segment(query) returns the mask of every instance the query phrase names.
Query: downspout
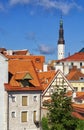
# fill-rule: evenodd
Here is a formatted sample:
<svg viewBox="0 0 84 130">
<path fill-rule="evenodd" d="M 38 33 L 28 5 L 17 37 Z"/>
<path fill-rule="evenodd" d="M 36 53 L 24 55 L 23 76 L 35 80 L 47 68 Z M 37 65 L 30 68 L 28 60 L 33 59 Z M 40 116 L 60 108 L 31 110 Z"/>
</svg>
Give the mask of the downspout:
<svg viewBox="0 0 84 130">
<path fill-rule="evenodd" d="M 9 95 L 7 91 L 7 130 L 9 130 Z"/>
<path fill-rule="evenodd" d="M 42 97 L 40 93 L 40 130 L 42 130 L 41 119 L 41 97 Z"/>
</svg>

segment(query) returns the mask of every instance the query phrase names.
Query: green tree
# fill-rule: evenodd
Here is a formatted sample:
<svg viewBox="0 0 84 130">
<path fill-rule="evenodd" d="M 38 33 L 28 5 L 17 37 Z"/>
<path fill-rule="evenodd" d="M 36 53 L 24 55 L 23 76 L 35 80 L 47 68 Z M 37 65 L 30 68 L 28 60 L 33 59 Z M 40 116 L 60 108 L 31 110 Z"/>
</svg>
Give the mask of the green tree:
<svg viewBox="0 0 84 130">
<path fill-rule="evenodd" d="M 66 95 L 64 91 L 63 90 L 59 90 L 61 91 L 58 91 L 54 93 L 53 94 L 51 98 L 51 102 L 48 106 L 47 104 L 49 112 L 48 114 L 48 118 L 50 126 L 50 129 L 53 130 L 76 130 L 78 121 L 78 119 L 77 119 L 71 115 L 73 108 L 72 110 L 71 102 L 71 98 L 69 97 L 64 96 Z"/>
<path fill-rule="evenodd" d="M 75 130 L 84 130 L 84 120 L 79 120 L 77 125 L 77 129 Z"/>
<path fill-rule="evenodd" d="M 49 130 L 48 123 L 48 119 L 45 117 L 43 117 L 41 122 L 42 126 L 42 130 Z"/>
</svg>

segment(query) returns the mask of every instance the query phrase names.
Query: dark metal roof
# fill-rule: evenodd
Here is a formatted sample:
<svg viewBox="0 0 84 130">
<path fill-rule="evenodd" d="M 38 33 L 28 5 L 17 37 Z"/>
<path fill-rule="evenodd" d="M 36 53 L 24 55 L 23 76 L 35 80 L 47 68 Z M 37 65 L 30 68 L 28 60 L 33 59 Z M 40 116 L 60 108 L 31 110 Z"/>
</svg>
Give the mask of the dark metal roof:
<svg viewBox="0 0 84 130">
<path fill-rule="evenodd" d="M 84 48 L 83 48 L 78 52 L 84 52 Z"/>
</svg>

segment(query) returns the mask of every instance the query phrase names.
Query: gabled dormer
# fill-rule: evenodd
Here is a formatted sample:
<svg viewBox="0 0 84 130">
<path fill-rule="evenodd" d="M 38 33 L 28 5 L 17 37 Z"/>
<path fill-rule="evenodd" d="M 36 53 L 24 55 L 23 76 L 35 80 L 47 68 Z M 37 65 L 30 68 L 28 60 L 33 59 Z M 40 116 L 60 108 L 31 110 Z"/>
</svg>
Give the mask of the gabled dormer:
<svg viewBox="0 0 84 130">
<path fill-rule="evenodd" d="M 20 86 L 23 87 L 29 87 L 31 85 L 30 80 L 32 80 L 33 79 L 30 73 L 28 72 L 18 72 L 14 75 L 16 76 L 14 77 L 17 82 L 19 82 Z"/>
</svg>

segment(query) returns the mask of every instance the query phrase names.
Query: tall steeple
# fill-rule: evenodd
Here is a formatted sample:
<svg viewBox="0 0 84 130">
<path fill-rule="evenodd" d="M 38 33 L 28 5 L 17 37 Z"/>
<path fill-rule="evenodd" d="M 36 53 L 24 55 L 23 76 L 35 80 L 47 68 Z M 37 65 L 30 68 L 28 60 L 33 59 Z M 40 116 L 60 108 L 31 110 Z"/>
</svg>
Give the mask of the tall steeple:
<svg viewBox="0 0 84 130">
<path fill-rule="evenodd" d="M 60 23 L 59 35 L 58 44 L 58 60 L 61 59 L 65 58 L 64 57 L 65 45 L 64 35 L 63 24 L 63 22 L 62 18 L 61 16 Z"/>
</svg>

